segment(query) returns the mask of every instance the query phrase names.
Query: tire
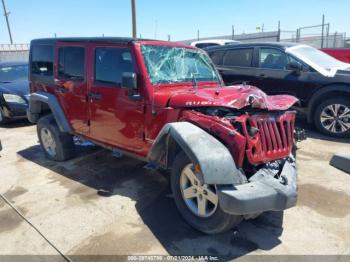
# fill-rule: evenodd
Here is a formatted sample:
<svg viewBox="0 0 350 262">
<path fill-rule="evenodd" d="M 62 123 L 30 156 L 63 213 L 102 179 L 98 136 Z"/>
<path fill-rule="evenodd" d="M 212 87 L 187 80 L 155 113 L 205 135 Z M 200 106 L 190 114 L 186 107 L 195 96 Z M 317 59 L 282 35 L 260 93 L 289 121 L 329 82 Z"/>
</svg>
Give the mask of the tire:
<svg viewBox="0 0 350 262">
<path fill-rule="evenodd" d="M 345 98 L 338 97 L 332 98 L 327 100 L 323 102 L 316 108 L 314 116 L 314 123 L 316 127 L 320 132 L 324 134 L 332 137 L 341 138 L 350 137 L 350 110 L 350 100 Z M 343 117 L 345 112 L 345 116 L 349 115 L 349 117 Z M 337 118 L 333 115 L 336 114 Z M 343 125 L 340 123 L 344 123 Z"/>
<path fill-rule="evenodd" d="M 67 133 L 61 132 L 58 127 L 54 118 L 51 114 L 40 118 L 37 124 L 37 132 L 40 144 L 47 158 L 55 161 L 59 161 L 59 162 L 68 160 L 74 157 L 75 151 L 75 146 L 73 140 L 73 136 Z"/>
<path fill-rule="evenodd" d="M 193 210 L 190 209 L 190 205 L 186 203 L 184 197 L 183 198 L 182 181 L 183 172 L 189 165 L 193 165 L 187 156 L 184 152 L 180 152 L 176 157 L 173 163 L 173 167 L 171 173 L 171 184 L 172 192 L 174 197 L 175 203 L 180 213 L 185 220 L 189 224 L 197 230 L 207 234 L 214 234 L 224 232 L 229 230 L 237 225 L 242 221 L 243 217 L 229 214 L 224 212 L 221 208 L 219 202 L 217 203 L 216 208 L 213 208 L 212 212 L 205 216 L 201 216 L 197 213 L 196 215 Z M 192 201 L 199 201 L 199 196 L 189 199 Z M 212 187 L 216 186 L 211 185 L 206 188 Z"/>
<path fill-rule="evenodd" d="M 0 109 L 0 125 L 6 124 L 8 121 L 8 119 L 4 117 L 2 112 Z"/>
</svg>

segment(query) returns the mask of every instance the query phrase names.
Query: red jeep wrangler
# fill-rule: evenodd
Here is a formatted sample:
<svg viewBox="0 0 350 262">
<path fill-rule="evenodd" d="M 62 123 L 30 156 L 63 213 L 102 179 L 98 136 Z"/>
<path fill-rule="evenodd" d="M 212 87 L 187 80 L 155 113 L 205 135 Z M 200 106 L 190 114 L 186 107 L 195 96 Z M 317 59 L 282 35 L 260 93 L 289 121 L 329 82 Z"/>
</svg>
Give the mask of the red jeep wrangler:
<svg viewBox="0 0 350 262">
<path fill-rule="evenodd" d="M 193 47 L 169 42 L 124 38 L 56 38 L 32 40 L 30 54 L 30 78 L 31 92 L 28 113 L 29 120 L 36 124 L 40 143 L 47 157 L 57 161 L 64 161 L 74 156 L 73 136 L 84 138 L 104 147 L 148 162 L 147 166 L 170 171 L 172 192 L 179 212 L 190 225 L 205 233 L 218 233 L 229 229 L 236 225 L 244 218 L 249 218 L 269 210 L 283 210 L 295 205 L 297 196 L 295 159 L 293 155 L 295 112 L 288 109 L 298 100 L 291 96 L 268 96 L 257 88 L 245 85 L 225 86 L 207 55 L 202 51 Z"/>
</svg>

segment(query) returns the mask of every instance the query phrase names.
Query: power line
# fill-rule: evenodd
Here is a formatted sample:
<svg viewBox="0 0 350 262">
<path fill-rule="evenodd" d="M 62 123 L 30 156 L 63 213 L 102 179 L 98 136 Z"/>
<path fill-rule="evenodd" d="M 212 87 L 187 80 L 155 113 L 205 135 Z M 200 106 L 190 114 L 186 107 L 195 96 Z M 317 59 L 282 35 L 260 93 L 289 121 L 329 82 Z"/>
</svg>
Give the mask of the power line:
<svg viewBox="0 0 350 262">
<path fill-rule="evenodd" d="M 10 13 L 11 12 L 7 12 L 4 0 L 2 0 L 3 9 L 4 11 L 4 15 L 6 20 L 9 36 L 11 45 L 12 44 L 13 44 L 12 34 L 11 33 L 9 21 L 8 17 Z"/>
</svg>

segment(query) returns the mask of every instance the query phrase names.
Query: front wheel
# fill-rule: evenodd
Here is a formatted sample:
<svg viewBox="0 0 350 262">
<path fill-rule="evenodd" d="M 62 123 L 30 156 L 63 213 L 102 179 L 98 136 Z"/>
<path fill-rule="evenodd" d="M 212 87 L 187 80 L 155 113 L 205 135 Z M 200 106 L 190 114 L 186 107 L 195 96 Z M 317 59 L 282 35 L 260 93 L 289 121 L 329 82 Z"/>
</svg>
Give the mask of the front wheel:
<svg viewBox="0 0 350 262">
<path fill-rule="evenodd" d="M 323 102 L 316 108 L 314 117 L 314 121 L 317 128 L 320 131 L 324 134 L 334 137 L 350 137 L 350 103 L 349 99 L 339 98 L 333 98 L 327 100 Z"/>
<path fill-rule="evenodd" d="M 209 234 L 220 233 L 228 230 L 239 224 L 242 220 L 242 216 L 231 215 L 225 212 L 221 209 L 217 192 L 217 189 L 215 185 L 202 184 L 199 179 L 200 173 L 184 152 L 180 152 L 174 160 L 171 175 L 171 185 L 176 205 L 180 213 L 187 222 L 196 229 L 202 232 Z"/>
<path fill-rule="evenodd" d="M 7 123 L 7 119 L 4 117 L 2 112 L 0 109 L 0 125 L 5 124 Z"/>
</svg>

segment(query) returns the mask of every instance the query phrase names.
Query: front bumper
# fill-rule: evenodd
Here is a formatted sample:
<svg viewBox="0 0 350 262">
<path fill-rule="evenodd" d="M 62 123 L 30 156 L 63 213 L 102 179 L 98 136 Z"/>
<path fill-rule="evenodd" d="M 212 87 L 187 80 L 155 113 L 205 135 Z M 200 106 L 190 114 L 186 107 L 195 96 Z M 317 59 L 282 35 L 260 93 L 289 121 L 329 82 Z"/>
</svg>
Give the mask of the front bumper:
<svg viewBox="0 0 350 262">
<path fill-rule="evenodd" d="M 218 192 L 220 205 L 225 212 L 235 215 L 249 215 L 269 211 L 281 211 L 296 205 L 297 197 L 297 174 L 295 164 L 295 160 L 293 156 L 290 156 L 284 163 L 278 179 L 269 174 L 258 171 L 250 180 L 251 182 L 241 185 L 237 185 L 232 188 L 219 188 Z"/>
</svg>

